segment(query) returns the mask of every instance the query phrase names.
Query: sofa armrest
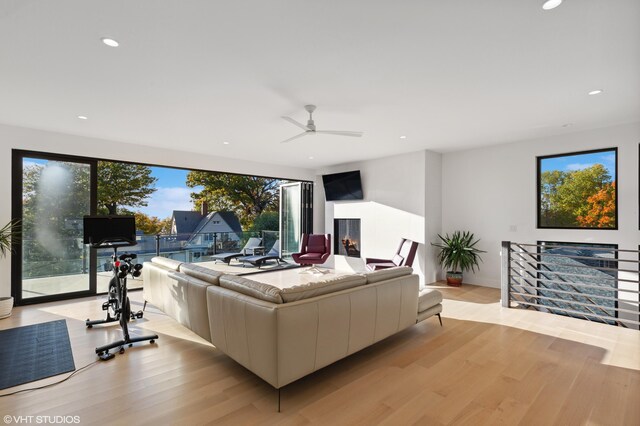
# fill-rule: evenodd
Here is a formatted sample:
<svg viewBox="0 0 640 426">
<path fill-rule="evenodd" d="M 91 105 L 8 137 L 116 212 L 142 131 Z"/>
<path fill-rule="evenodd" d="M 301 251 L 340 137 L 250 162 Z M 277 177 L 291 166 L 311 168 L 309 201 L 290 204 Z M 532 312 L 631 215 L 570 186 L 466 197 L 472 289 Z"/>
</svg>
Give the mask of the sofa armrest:
<svg viewBox="0 0 640 426">
<path fill-rule="evenodd" d="M 277 304 L 261 300 L 219 286 L 209 286 L 207 290 L 206 298 L 211 341 L 217 349 L 223 352 L 273 386 L 279 388 L 278 380 L 277 327 Z"/>
</svg>

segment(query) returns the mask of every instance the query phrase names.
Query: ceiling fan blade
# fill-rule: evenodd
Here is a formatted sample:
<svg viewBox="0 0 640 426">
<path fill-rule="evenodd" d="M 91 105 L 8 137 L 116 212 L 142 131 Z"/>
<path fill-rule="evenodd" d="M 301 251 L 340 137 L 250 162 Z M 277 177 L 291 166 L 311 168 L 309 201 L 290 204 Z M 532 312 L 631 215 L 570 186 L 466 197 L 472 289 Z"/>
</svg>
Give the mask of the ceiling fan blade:
<svg viewBox="0 0 640 426">
<path fill-rule="evenodd" d="M 323 130 L 321 131 L 316 131 L 316 133 L 323 134 L 327 134 L 343 136 L 358 137 L 362 137 L 364 133 L 363 132 L 353 131 L 341 131 L 327 130 Z"/>
<path fill-rule="evenodd" d="M 283 141 L 280 143 L 287 143 L 304 136 L 307 135 L 308 132 L 306 131 L 304 132 L 299 134 Z"/>
<path fill-rule="evenodd" d="M 301 128 L 306 131 L 307 130 L 312 130 L 305 125 L 289 117 L 283 116 L 281 118 L 296 126 Z"/>
</svg>

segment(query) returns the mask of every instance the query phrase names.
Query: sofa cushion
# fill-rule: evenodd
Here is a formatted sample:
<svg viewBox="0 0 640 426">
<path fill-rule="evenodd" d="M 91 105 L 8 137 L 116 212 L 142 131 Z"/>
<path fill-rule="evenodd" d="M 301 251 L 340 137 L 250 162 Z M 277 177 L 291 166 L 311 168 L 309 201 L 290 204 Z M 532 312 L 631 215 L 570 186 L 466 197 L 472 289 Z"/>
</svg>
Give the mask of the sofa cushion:
<svg viewBox="0 0 640 426">
<path fill-rule="evenodd" d="M 179 266 L 179 271 L 187 275 L 201 280 L 214 285 L 219 285 L 219 278 L 224 274 L 218 271 L 193 264 L 188 263 L 184 263 Z"/>
<path fill-rule="evenodd" d="M 153 257 L 151 260 L 152 263 L 156 264 L 175 271 L 178 271 L 180 266 L 184 262 L 182 262 L 164 257 L 159 256 L 157 257 Z"/>
<path fill-rule="evenodd" d="M 376 270 L 373 272 L 369 272 L 364 274 L 367 280 L 367 283 L 370 284 L 395 278 L 407 275 L 410 275 L 413 271 L 411 267 L 403 266 L 398 267 L 393 267 L 382 269 Z"/>
<path fill-rule="evenodd" d="M 278 304 L 284 303 L 283 302 L 280 289 L 271 285 L 257 282 L 243 277 L 228 275 L 222 275 L 220 278 L 220 287 L 235 291 L 258 299 Z"/>
<path fill-rule="evenodd" d="M 420 290 L 419 295 L 418 312 L 422 312 L 427 310 L 441 303 L 443 299 L 441 292 L 435 289 L 424 288 Z"/>
<path fill-rule="evenodd" d="M 321 281 L 314 282 L 281 289 L 281 297 L 285 303 L 306 299 L 351 288 L 361 286 L 366 284 L 366 279 L 363 275 L 357 274 L 337 277 Z"/>
</svg>

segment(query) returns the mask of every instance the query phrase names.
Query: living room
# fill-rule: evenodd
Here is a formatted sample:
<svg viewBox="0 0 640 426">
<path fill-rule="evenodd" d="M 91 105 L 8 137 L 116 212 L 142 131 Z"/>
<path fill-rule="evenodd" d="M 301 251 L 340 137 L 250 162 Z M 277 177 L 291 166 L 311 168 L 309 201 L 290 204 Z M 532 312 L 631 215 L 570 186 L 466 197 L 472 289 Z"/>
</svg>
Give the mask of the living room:
<svg viewBox="0 0 640 426">
<path fill-rule="evenodd" d="M 160 337 L 151 345 L 139 343 L 110 360 L 97 362 L 94 348 L 122 336 L 118 325 L 85 328 L 85 319 L 103 317 L 104 295 L 14 307 L 11 317 L 0 320 L 0 331 L 65 319 L 77 375 L 49 388 L 0 397 L 0 413 L 25 422 L 28 416 L 58 416 L 58 422 L 175 424 L 296 422 L 301 423 L 543 423 L 636 424 L 640 416 L 633 398 L 640 389 L 638 310 L 640 87 L 638 4 L 630 0 L 615 3 L 567 0 L 546 11 L 541 0 L 513 3 L 495 0 L 481 5 L 475 2 L 371 3 L 210 5 L 205 2 L 125 3 L 10 1 L 0 6 L 0 93 L 0 224 L 16 218 L 16 151 L 314 182 L 312 233 L 335 235 L 334 219 L 359 219 L 358 256 L 331 255 L 320 267 L 329 274 L 298 274 L 299 270 L 261 273 L 303 283 L 366 272 L 366 258 L 392 258 L 402 238 L 418 243 L 411 274 L 416 293 L 430 288 L 442 294 L 441 326 L 434 314 L 356 352 L 347 347 L 337 360 L 281 387 L 254 373 L 232 349 L 201 335 L 214 332 L 209 323 L 196 325 L 183 316 L 192 305 L 162 309 L 142 291 L 130 291 L 132 310 L 145 309 L 143 318 L 130 324 L 134 336 L 152 333 Z M 617 258 L 603 267 L 616 269 L 615 304 L 604 308 L 623 324 L 538 311 L 504 308 L 504 242 L 532 245 L 539 262 L 546 243 L 610 248 Z M 546 158 L 580 155 L 608 149 L 615 157 L 609 171 L 615 187 L 615 222 L 604 227 L 541 226 L 541 176 Z M 457 231 L 472 231 L 482 252 L 479 268 L 465 271 L 462 288 L 446 286 L 446 269 L 438 262 L 438 238 Z M 363 197 L 357 201 L 326 201 L 322 176 L 349 171 L 360 172 Z M 15 296 L 12 258 L 0 256 L 0 296 Z M 0 390 L 2 394 L 56 383 L 68 373 Z M 245 277 L 277 287 L 282 279 Z M 601 387 L 580 399 L 575 390 Z M 574 160 L 565 172 L 588 168 Z M 327 340 L 324 349 L 338 350 L 339 341 Z M 297 352 L 307 334 L 290 344 Z M 311 118 L 303 107 L 316 104 Z M 343 135 L 321 134 L 330 128 Z"/>
</svg>

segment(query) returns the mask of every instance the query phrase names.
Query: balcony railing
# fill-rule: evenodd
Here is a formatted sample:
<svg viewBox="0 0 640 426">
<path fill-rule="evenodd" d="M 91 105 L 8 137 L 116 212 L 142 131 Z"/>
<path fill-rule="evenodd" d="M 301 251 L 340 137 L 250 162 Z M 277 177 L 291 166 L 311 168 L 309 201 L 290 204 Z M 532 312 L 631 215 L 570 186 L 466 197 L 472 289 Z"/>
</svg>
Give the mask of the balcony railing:
<svg viewBox="0 0 640 426">
<path fill-rule="evenodd" d="M 210 256 L 223 252 L 239 252 L 250 237 L 262 237 L 262 245 L 267 252 L 279 238 L 279 231 L 258 231 L 256 232 L 223 232 L 209 233 L 138 236 L 136 246 L 128 247 L 126 251 L 138 254 L 138 262 L 142 263 L 156 256 L 161 256 L 192 263 L 211 261 Z M 90 248 L 83 244 L 81 238 L 68 238 L 63 240 L 56 240 L 62 249 L 55 251 L 55 256 L 49 251 L 43 250 L 39 241 L 28 239 L 23 239 L 23 266 L 22 275 L 23 279 L 43 278 L 81 274 L 87 274 L 89 269 Z M 108 249 L 98 249 L 97 254 L 97 272 L 110 272 L 112 251 Z"/>
<path fill-rule="evenodd" d="M 640 289 L 639 278 L 640 250 L 623 250 L 604 245 L 583 245 L 564 243 L 553 243 L 531 244 L 502 241 L 502 262 L 502 306 L 507 307 L 517 307 L 545 312 L 636 329 L 640 329 Z"/>
</svg>

